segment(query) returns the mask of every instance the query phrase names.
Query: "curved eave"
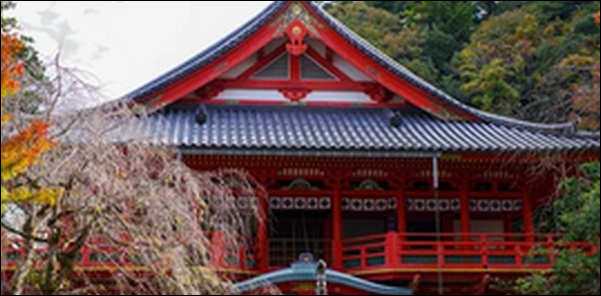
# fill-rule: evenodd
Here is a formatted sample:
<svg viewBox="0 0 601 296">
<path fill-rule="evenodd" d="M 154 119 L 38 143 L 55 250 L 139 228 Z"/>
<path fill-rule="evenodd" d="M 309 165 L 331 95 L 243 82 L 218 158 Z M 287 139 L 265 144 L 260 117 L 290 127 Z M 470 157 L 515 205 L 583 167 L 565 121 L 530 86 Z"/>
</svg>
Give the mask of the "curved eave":
<svg viewBox="0 0 601 296">
<path fill-rule="evenodd" d="M 132 99 L 136 102 L 138 102 L 146 97 L 162 90 L 199 69 L 218 59 L 236 47 L 241 44 L 266 24 L 286 6 L 288 1 L 275 1 L 256 16 L 240 27 L 208 48 L 184 62 L 167 73 L 146 84 L 138 89 L 126 95 L 125 99 Z"/>
<path fill-rule="evenodd" d="M 440 153 L 517 154 L 593 153 L 599 151 L 599 140 L 582 136 L 556 135 L 479 122 L 455 122 L 441 120 L 421 111 L 412 109 L 387 110 L 379 109 L 245 106 L 215 106 L 205 107 L 205 120 L 201 125 L 197 121 L 197 113 L 193 110 L 166 109 L 136 123 L 124 123 L 123 128 L 115 131 L 117 140 L 136 140 L 150 144 L 182 148 L 185 154 L 247 156 L 277 155 L 282 156 L 346 157 L 425 158 L 434 157 Z M 402 124 L 398 126 L 390 125 L 390 117 L 393 113 L 402 118 Z"/>
<path fill-rule="evenodd" d="M 259 290 L 269 285 L 275 285 L 299 282 L 315 282 L 317 277 L 314 265 L 304 265 L 267 274 L 236 285 L 236 289 L 240 292 L 249 292 Z M 326 273 L 327 283 L 332 284 L 339 285 L 366 292 L 378 295 L 413 295 L 412 290 L 408 289 L 381 285 L 345 274 L 336 271 L 328 270 Z"/>
<path fill-rule="evenodd" d="M 382 52 L 364 39 L 312 1 L 308 1 L 311 8 L 339 34 L 344 37 L 347 41 L 391 72 L 438 99 L 442 102 L 473 116 L 485 122 L 499 124 L 512 127 L 526 128 L 532 130 L 564 133 L 574 131 L 577 123 L 549 124 L 541 124 L 523 121 L 484 112 L 462 103 L 421 78 Z"/>
<path fill-rule="evenodd" d="M 357 49 L 398 77 L 405 80 L 438 100 L 444 105 L 454 108 L 486 123 L 492 123 L 511 128 L 518 128 L 538 132 L 560 135 L 579 135 L 576 122 L 560 124 L 542 124 L 518 120 L 481 111 L 462 103 L 416 75 L 383 53 L 340 22 L 312 1 L 302 1 L 341 36 Z M 133 99 L 137 104 L 143 99 L 164 89 L 225 55 L 235 48 L 243 43 L 275 17 L 288 5 L 291 1 L 275 1 L 255 17 L 223 39 L 164 75 L 156 79 L 127 95 L 125 99 Z"/>
</svg>

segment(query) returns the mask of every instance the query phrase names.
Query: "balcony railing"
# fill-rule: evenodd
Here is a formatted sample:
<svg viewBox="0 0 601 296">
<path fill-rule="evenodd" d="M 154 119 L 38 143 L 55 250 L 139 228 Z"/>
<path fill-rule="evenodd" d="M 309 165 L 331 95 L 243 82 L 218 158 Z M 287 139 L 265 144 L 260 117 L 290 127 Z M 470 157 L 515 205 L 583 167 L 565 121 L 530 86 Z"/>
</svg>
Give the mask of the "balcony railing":
<svg viewBox="0 0 601 296">
<path fill-rule="evenodd" d="M 577 250 L 593 255 L 599 250 L 599 246 L 585 243 L 563 243 L 557 235 L 492 234 L 405 234 L 390 233 L 386 234 L 343 240 L 343 250 L 334 250 L 331 240 L 315 240 L 303 241 L 288 239 L 270 239 L 269 244 L 269 268 L 274 269 L 286 268 L 302 253 L 313 253 L 317 258 L 333 262 L 333 257 L 342 254 L 343 272 L 358 273 L 362 271 L 389 269 L 410 271 L 411 270 L 506 270 L 510 272 L 548 270 L 553 266 L 559 251 L 566 249 Z M 259 271 L 258 245 L 254 239 L 238 238 L 234 244 L 226 237 L 217 232 L 209 234 L 212 243 L 211 256 L 211 264 L 218 269 L 233 272 Z M 148 263 L 147 259 L 141 261 L 136 255 L 104 245 L 96 239 L 83 248 L 78 263 L 78 268 L 113 268 L 125 266 L 145 267 Z M 24 255 L 23 243 L 19 240 L 4 240 L 2 248 L 2 270 L 6 271 L 15 268 Z M 43 252 L 45 248 L 39 247 L 36 252 Z"/>
<path fill-rule="evenodd" d="M 560 241 L 560 237 L 556 235 L 468 234 L 404 234 L 388 233 L 390 234 L 351 239 L 344 241 L 343 262 L 345 271 L 358 271 L 387 268 L 410 269 L 451 270 L 463 269 L 482 270 L 548 270 L 554 265 L 558 252 L 563 249 L 580 250 L 588 254 L 593 255 L 598 251 L 598 247 L 585 243 L 564 243 Z"/>
<path fill-rule="evenodd" d="M 219 270 L 235 272 L 240 271 L 252 271 L 258 269 L 257 260 L 257 245 L 255 240 L 247 237 L 230 237 L 218 232 L 211 232 L 206 234 L 211 243 L 210 258 L 210 265 Z M 154 260 L 133 252 L 129 252 L 126 248 L 118 248 L 107 243 L 106 239 L 101 238 L 91 237 L 88 242 L 82 249 L 77 259 L 77 268 L 93 268 L 96 270 L 102 270 L 110 271 L 118 268 L 127 267 L 138 267 L 142 268 L 146 267 L 150 264 L 161 264 L 161 260 Z M 25 256 L 25 242 L 21 239 L 4 237 L 2 243 L 2 262 L 1 266 L 3 271 L 14 269 Z M 42 255 L 47 249 L 46 244 L 37 244 L 33 251 Z M 192 257 L 195 254 L 190 253 Z M 199 262 L 200 265 L 205 263 Z"/>
</svg>

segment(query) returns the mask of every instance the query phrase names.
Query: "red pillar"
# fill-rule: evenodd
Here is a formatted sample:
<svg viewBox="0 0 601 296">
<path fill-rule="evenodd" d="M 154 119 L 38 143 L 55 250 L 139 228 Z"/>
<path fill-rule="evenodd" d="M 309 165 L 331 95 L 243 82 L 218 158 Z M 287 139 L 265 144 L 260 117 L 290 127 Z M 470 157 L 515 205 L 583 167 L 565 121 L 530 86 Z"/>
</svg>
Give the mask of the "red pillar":
<svg viewBox="0 0 601 296">
<path fill-rule="evenodd" d="M 524 228 L 524 232 L 527 238 L 527 241 L 531 242 L 534 241 L 534 231 L 533 210 L 532 201 L 530 196 L 526 190 L 523 195 L 523 216 Z"/>
<path fill-rule="evenodd" d="M 224 251 L 226 247 L 226 240 L 225 236 L 222 231 L 215 231 L 211 239 L 211 263 L 212 267 L 217 268 L 225 268 L 225 253 Z"/>
<path fill-rule="evenodd" d="M 333 213 L 333 230 L 332 228 L 333 236 L 333 269 L 338 270 L 343 270 L 343 228 L 342 197 L 342 192 L 341 183 L 338 178 L 335 185 L 332 205 Z"/>
<path fill-rule="evenodd" d="M 260 198 L 259 205 L 259 219 L 258 232 L 259 254 L 259 270 L 262 272 L 267 272 L 269 268 L 269 243 L 268 239 L 269 235 L 269 204 L 268 197 Z"/>
<path fill-rule="evenodd" d="M 469 183 L 466 181 L 462 183 L 460 200 L 461 222 L 461 233 L 466 236 L 462 238 L 465 241 L 471 241 L 469 235 L 471 232 L 470 204 L 469 201 Z"/>
<path fill-rule="evenodd" d="M 399 235 L 401 241 L 405 241 L 407 237 L 406 238 L 407 230 L 407 215 L 406 202 L 404 194 L 404 189 L 401 184 L 401 187 L 398 192 L 396 197 L 397 205 L 397 231 Z"/>
</svg>

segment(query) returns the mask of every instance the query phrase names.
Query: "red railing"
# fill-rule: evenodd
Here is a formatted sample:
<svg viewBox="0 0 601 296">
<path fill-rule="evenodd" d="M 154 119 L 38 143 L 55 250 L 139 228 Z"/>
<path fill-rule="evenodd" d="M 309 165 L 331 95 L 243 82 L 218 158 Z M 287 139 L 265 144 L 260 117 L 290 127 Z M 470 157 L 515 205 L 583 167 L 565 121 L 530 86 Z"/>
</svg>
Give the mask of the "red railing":
<svg viewBox="0 0 601 296">
<path fill-rule="evenodd" d="M 381 235 L 345 240 L 343 258 L 344 268 L 349 271 L 356 271 L 386 268 L 424 269 L 447 270 L 459 269 L 504 270 L 548 270 L 554 265 L 558 251 L 564 249 L 581 250 L 591 255 L 597 252 L 598 247 L 585 243 L 562 243 L 559 236 L 553 235 L 467 234 L 402 234 L 390 233 L 385 235 Z"/>
<path fill-rule="evenodd" d="M 585 243 L 562 243 L 558 235 L 488 234 L 404 234 L 391 233 L 345 240 L 342 251 L 332 250 L 330 241 L 321 241 L 309 246 L 312 252 L 322 253 L 323 258 L 328 260 L 330 255 L 343 253 L 343 271 L 352 272 L 377 269 L 463 270 L 506 270 L 517 271 L 546 270 L 552 267 L 559 251 L 565 249 L 580 250 L 592 255 L 598 251 L 598 246 Z M 208 234 L 211 244 L 211 265 L 219 269 L 230 272 L 243 271 L 255 271 L 259 269 L 257 240 L 239 237 L 232 239 L 218 232 Z M 79 258 L 78 267 L 85 268 L 93 267 L 110 269 L 114 267 L 127 266 L 139 267 L 148 265 L 148 258 L 141 258 L 122 249 L 115 248 L 103 243 L 101 239 L 90 239 L 89 244 L 83 248 Z M 270 260 L 270 266 L 275 269 L 288 267 L 296 258 L 299 252 L 307 248 L 306 243 L 300 249 L 297 242 L 291 243 L 287 241 L 270 240 L 270 257 L 262 260 Z M 19 240 L 4 238 L 2 246 L 2 269 L 14 268 L 24 256 L 23 242 Z M 39 245 L 36 252 L 44 252 L 44 247 Z"/>
<path fill-rule="evenodd" d="M 257 254 L 255 240 L 243 237 L 230 238 L 218 232 L 207 233 L 207 235 L 211 242 L 211 265 L 216 268 L 231 271 L 249 271 L 256 270 L 257 266 L 257 262 L 256 258 Z M 112 246 L 105 239 L 92 237 L 82 249 L 79 255 L 77 267 L 82 268 L 102 268 L 108 270 L 119 267 L 143 267 L 149 264 L 162 264 L 160 260 L 150 258 L 142 254 L 138 254 L 131 252 L 124 248 L 119 248 Z M 2 246 L 2 269 L 16 267 L 25 256 L 24 240 L 20 239 L 3 237 Z M 33 251 L 41 254 L 46 251 L 46 246 L 38 243 Z"/>
</svg>

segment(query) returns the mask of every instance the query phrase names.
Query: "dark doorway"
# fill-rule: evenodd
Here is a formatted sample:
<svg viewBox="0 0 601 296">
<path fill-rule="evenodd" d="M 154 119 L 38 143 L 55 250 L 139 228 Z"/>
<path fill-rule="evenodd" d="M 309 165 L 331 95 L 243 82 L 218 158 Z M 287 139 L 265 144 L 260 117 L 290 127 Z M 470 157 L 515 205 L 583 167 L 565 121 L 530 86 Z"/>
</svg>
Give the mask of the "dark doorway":
<svg viewBox="0 0 601 296">
<path fill-rule="evenodd" d="M 298 259 L 301 254 L 310 253 L 317 259 L 323 259 L 328 262 L 331 261 L 331 237 L 330 232 L 331 226 L 330 213 L 323 211 L 274 211 L 270 216 L 271 233 L 270 234 L 270 261 L 271 267 L 287 267 Z"/>
</svg>

